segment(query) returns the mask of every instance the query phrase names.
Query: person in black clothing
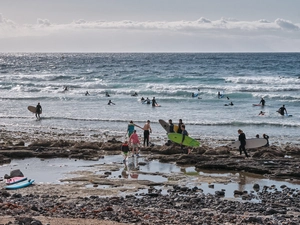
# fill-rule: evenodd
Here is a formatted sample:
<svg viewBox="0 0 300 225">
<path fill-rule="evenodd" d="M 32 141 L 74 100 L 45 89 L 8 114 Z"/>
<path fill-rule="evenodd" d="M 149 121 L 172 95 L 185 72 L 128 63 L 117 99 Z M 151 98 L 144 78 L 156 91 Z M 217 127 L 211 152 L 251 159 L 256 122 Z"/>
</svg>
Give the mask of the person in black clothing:
<svg viewBox="0 0 300 225">
<path fill-rule="evenodd" d="M 284 104 L 282 107 L 281 106 L 277 112 L 281 114 L 283 116 L 284 116 L 284 112 L 286 112 L 287 115 L 287 111 Z"/>
<path fill-rule="evenodd" d="M 129 150 L 128 141 L 126 141 L 122 144 L 121 148 L 122 154 L 123 152 L 124 158 L 123 163 L 125 163 L 128 155 Z"/>
<path fill-rule="evenodd" d="M 153 107 L 157 106 L 157 103 L 155 97 L 153 97 L 152 101 L 152 105 Z"/>
<path fill-rule="evenodd" d="M 114 103 L 110 100 L 109 99 L 108 105 L 112 105 L 111 104 L 115 105 L 115 103 Z"/>
<path fill-rule="evenodd" d="M 191 149 L 190 148 L 186 149 L 184 149 L 182 144 L 183 144 L 184 141 L 186 136 L 189 136 L 188 132 L 185 130 L 185 126 L 183 123 L 181 127 L 182 131 L 182 135 L 181 146 L 181 150 L 185 153 L 189 154 L 191 153 Z"/>
<path fill-rule="evenodd" d="M 36 107 L 36 113 L 35 114 L 37 119 L 40 119 L 40 115 L 42 112 L 42 108 L 39 102 Z"/>
<path fill-rule="evenodd" d="M 263 138 L 267 140 L 267 144 L 264 146 L 267 147 L 269 146 L 269 136 L 265 134 L 263 134 Z"/>
<path fill-rule="evenodd" d="M 181 127 L 183 124 L 182 119 L 179 119 L 178 128 L 177 133 L 182 133 L 182 131 Z"/>
<path fill-rule="evenodd" d="M 171 119 L 169 119 L 169 127 L 170 125 L 169 129 L 169 133 L 174 133 L 174 124 L 173 124 Z"/>
<path fill-rule="evenodd" d="M 262 104 L 260 105 L 265 106 L 265 102 L 264 98 L 261 98 L 261 100 L 259 104 Z"/>
<path fill-rule="evenodd" d="M 249 156 L 246 151 L 245 147 L 246 143 L 246 136 L 242 130 L 240 128 L 238 131 L 240 144 L 239 148 L 240 152 L 240 155 L 242 155 L 242 151 L 244 151 L 246 157 L 250 157 Z"/>
</svg>

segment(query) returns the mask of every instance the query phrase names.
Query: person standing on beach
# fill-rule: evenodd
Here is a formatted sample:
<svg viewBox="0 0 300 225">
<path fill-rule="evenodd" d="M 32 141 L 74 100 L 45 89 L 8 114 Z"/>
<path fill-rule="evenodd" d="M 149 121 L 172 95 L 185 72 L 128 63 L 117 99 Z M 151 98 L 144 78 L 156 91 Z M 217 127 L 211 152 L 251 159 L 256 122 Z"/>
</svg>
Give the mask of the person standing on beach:
<svg viewBox="0 0 300 225">
<path fill-rule="evenodd" d="M 128 135 L 129 138 L 134 131 L 135 125 L 132 120 L 131 120 L 128 125 L 127 131 Z"/>
<path fill-rule="evenodd" d="M 188 132 L 185 130 L 185 126 L 183 123 L 181 127 L 182 131 L 182 138 L 180 146 L 181 144 L 181 150 L 184 151 L 183 147 L 183 143 L 185 139 L 186 136 L 189 136 Z M 186 152 L 188 154 L 192 153 L 191 152 L 190 148 L 188 148 Z"/>
<path fill-rule="evenodd" d="M 169 133 L 174 133 L 174 124 L 173 124 L 171 119 L 169 119 Z"/>
<path fill-rule="evenodd" d="M 281 106 L 277 112 L 281 114 L 283 116 L 284 116 L 284 112 L 286 112 L 287 115 L 287 111 L 284 104 L 282 107 Z"/>
<path fill-rule="evenodd" d="M 132 150 L 132 157 L 134 157 L 134 153 L 136 150 L 136 156 L 140 156 L 138 154 L 138 148 L 140 143 L 138 135 L 136 134 L 136 130 L 134 130 L 133 134 L 130 136 L 129 141 L 129 145 L 131 146 Z"/>
<path fill-rule="evenodd" d="M 39 102 L 36 107 L 36 111 L 35 115 L 37 119 L 40 119 L 40 115 L 42 112 L 42 107 Z"/>
<path fill-rule="evenodd" d="M 242 151 L 244 152 L 246 157 L 250 157 L 249 156 L 246 151 L 245 147 L 246 143 L 246 136 L 244 132 L 240 129 L 238 131 L 240 144 L 239 148 L 240 152 L 240 155 L 242 155 Z"/>
<path fill-rule="evenodd" d="M 143 144 L 145 148 L 145 145 L 146 143 L 148 148 L 149 144 L 149 137 L 151 132 L 152 134 L 152 130 L 150 124 L 150 120 L 147 120 L 147 121 L 144 126 L 143 128 L 144 132 L 144 140 Z"/>
<path fill-rule="evenodd" d="M 181 118 L 180 120 L 179 118 L 178 128 L 177 133 L 181 133 L 180 134 L 182 133 L 182 128 L 181 130 L 182 125 L 184 125 Z"/>
</svg>

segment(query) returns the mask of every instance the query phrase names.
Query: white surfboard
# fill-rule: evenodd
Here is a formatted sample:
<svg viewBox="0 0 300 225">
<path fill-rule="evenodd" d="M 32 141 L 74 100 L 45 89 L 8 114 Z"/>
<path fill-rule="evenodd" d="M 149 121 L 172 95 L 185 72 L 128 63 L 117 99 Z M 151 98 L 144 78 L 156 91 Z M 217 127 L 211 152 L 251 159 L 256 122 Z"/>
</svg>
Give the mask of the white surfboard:
<svg viewBox="0 0 300 225">
<path fill-rule="evenodd" d="M 267 140 L 263 138 L 255 138 L 251 139 L 246 139 L 246 144 L 245 148 L 248 149 L 256 148 L 261 147 L 267 144 Z M 240 145 L 240 141 L 237 141 L 233 142 L 227 145 L 229 147 L 233 149 L 238 149 Z"/>
</svg>

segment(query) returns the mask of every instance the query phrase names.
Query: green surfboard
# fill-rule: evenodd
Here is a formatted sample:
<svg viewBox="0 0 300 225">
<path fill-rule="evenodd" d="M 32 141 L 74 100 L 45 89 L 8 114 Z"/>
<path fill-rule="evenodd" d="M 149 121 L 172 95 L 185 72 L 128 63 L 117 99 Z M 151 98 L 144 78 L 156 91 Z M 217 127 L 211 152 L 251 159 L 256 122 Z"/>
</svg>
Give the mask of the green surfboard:
<svg viewBox="0 0 300 225">
<path fill-rule="evenodd" d="M 200 142 L 199 142 L 196 140 L 188 136 L 185 136 L 184 142 L 182 144 L 186 146 L 195 147 L 196 147 L 200 146 Z M 169 133 L 168 136 L 169 139 L 174 142 L 180 144 L 182 140 L 182 134 L 176 133 Z"/>
</svg>

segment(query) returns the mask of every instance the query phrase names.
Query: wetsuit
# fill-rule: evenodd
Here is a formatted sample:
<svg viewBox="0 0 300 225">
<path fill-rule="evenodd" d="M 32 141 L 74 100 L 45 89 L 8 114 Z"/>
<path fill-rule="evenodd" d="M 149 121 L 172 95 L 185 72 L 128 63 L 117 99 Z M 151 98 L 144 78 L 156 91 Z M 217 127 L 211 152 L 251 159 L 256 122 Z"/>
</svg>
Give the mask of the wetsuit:
<svg viewBox="0 0 300 225">
<path fill-rule="evenodd" d="M 182 133 L 181 126 L 183 123 L 178 123 L 178 128 L 177 133 Z"/>
<path fill-rule="evenodd" d="M 38 104 L 36 107 L 36 114 L 41 114 L 42 109 L 41 105 Z"/>
<path fill-rule="evenodd" d="M 149 141 L 150 131 L 148 130 L 144 130 L 144 147 L 146 142 L 147 144 L 148 147 L 149 145 Z"/>
<path fill-rule="evenodd" d="M 169 129 L 169 133 L 174 133 L 174 124 L 172 123 L 170 123 Z"/>
<path fill-rule="evenodd" d="M 246 142 L 246 137 L 244 133 L 242 133 L 239 135 L 240 147 L 239 145 L 240 155 L 242 155 L 242 151 L 244 151 L 244 152 L 247 158 L 248 157 L 249 157 L 247 153 L 245 148 Z"/>
<path fill-rule="evenodd" d="M 261 99 L 260 103 L 261 103 L 263 107 L 265 104 L 265 100 L 263 99 Z"/>
<path fill-rule="evenodd" d="M 283 116 L 284 115 L 284 111 L 286 111 L 286 108 L 285 107 L 281 107 L 279 110 L 279 113 Z"/>
</svg>

